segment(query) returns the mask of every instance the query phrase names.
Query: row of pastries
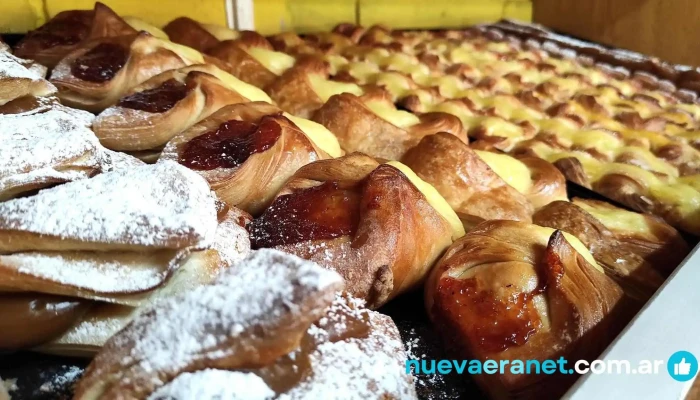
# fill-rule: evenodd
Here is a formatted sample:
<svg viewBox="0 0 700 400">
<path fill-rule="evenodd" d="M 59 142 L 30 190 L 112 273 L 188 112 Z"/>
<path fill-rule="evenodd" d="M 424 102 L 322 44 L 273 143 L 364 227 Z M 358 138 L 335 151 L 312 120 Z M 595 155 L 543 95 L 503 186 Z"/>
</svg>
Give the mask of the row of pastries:
<svg viewBox="0 0 700 400">
<path fill-rule="evenodd" d="M 405 32 L 340 24 L 333 32 L 300 36 L 290 33 L 268 37 L 179 18 L 160 29 L 96 3 L 94 10 L 62 12 L 11 48 L 0 44 L 0 315 L 0 350 L 30 349 L 48 353 L 94 357 L 75 390 L 75 399 L 304 398 L 416 398 L 414 380 L 405 370 L 406 354 L 392 319 L 375 310 L 404 293 L 424 289 L 427 314 L 452 355 L 469 359 L 595 359 L 690 251 L 674 225 L 696 233 L 698 198 L 694 181 L 695 143 L 679 129 L 698 129 L 699 110 L 687 92 L 671 93 L 598 66 L 482 30 Z M 492 398 L 527 398 L 564 393 L 572 377 L 506 374 L 474 377 Z M 566 179 L 591 187 L 629 206 L 661 217 L 629 211 L 605 202 L 567 197 Z"/>
</svg>

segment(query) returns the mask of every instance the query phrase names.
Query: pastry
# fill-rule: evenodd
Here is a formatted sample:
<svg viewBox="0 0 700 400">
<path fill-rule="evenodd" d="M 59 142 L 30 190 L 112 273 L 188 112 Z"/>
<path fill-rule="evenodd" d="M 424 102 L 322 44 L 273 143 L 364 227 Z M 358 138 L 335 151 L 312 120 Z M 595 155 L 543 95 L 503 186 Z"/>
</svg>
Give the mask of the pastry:
<svg viewBox="0 0 700 400">
<path fill-rule="evenodd" d="M 3 331 L 2 343 L 10 344 L 12 348 L 37 345 L 59 336 L 81 320 L 88 308 L 103 307 L 103 302 L 132 307 L 137 307 L 157 298 L 190 288 L 198 282 L 207 282 L 220 270 L 231 265 L 250 249 L 247 235 L 242 227 L 248 217 L 240 211 L 219 207 L 208 186 L 202 178 L 177 164 L 165 162 L 156 166 L 141 166 L 117 170 L 43 191 L 33 196 L 0 203 L 0 273 L 3 277 L 0 289 L 6 301 L 0 302 L 0 307 L 5 315 L 34 303 L 43 304 L 67 302 L 75 305 L 66 308 L 65 315 L 54 315 L 49 311 L 28 316 L 24 313 L 15 313 L 18 322 L 25 326 L 56 325 L 51 329 L 37 329 L 35 337 L 23 337 L 21 330 Z M 74 350 L 82 345 L 93 344 L 101 337 L 81 337 L 85 343 L 67 342 L 54 343 L 54 350 L 59 351 L 62 344 Z"/>
<path fill-rule="evenodd" d="M 655 217 L 625 210 L 597 200 L 576 199 L 572 202 L 556 201 L 538 210 L 533 217 L 534 223 L 568 232 L 578 237 L 609 276 L 616 280 L 629 296 L 639 300 L 642 304 L 648 300 L 677 266 L 688 254 L 690 249 L 676 230 Z"/>
<path fill-rule="evenodd" d="M 330 97 L 324 105 L 314 113 L 313 120 L 323 125 L 336 135 L 342 148 L 347 152 L 361 152 L 373 157 L 391 160 L 398 160 L 424 137 L 439 132 L 446 132 L 452 134 L 466 144 L 467 137 L 458 118 L 445 113 L 426 113 L 418 116 L 407 111 L 397 110 L 384 91 L 374 91 L 360 96 L 349 93 L 343 93 Z"/>
<path fill-rule="evenodd" d="M 225 271 L 212 283 L 159 302 L 133 320 L 129 325 L 108 341 L 86 370 L 76 387 L 75 399 L 119 398 L 146 399 L 231 398 L 272 399 L 329 398 L 342 389 L 348 398 L 416 399 L 411 376 L 406 374 L 403 365 L 405 357 L 397 330 L 390 318 L 363 308 L 357 300 L 335 295 L 343 286 L 339 275 L 292 256 L 269 250 L 262 250 L 254 253 L 235 268 Z M 381 377 L 371 372 L 377 368 L 384 370 Z"/>
<path fill-rule="evenodd" d="M 305 58 L 299 60 L 279 77 L 266 87 L 266 91 L 275 102 L 285 111 L 293 115 L 304 118 L 310 118 L 316 110 L 322 107 L 324 103 L 334 95 L 346 92 L 358 95 L 364 94 L 364 90 L 358 85 L 330 80 L 328 78 L 328 65 L 320 59 L 314 58 Z"/>
<path fill-rule="evenodd" d="M 53 104 L 49 102 L 33 101 L 25 110 L 17 101 L 9 103 L 2 107 L 7 111 L 11 111 L 9 106 L 17 106 L 16 113 L 0 114 L 0 140 L 3 144 L 0 148 L 0 202 L 39 189 L 66 182 L 87 178 L 101 171 L 102 161 L 102 148 L 93 133 L 89 129 L 93 116 L 88 113 Z"/>
<path fill-rule="evenodd" d="M 200 23 L 190 18 L 184 16 L 175 19 L 167 24 L 163 29 L 171 41 L 193 48 L 203 53 L 207 53 L 210 49 L 222 41 L 239 39 L 241 33 L 221 26 Z"/>
<path fill-rule="evenodd" d="M 204 62 L 203 56 L 195 50 L 152 36 L 144 31 L 134 35 L 111 37 L 88 41 L 83 43 L 61 60 L 51 74 L 51 82 L 58 88 L 61 101 L 69 106 L 95 112 L 99 112 L 114 104 L 133 88 L 154 76 L 162 72 Z"/>
<path fill-rule="evenodd" d="M 358 152 L 337 159 L 316 161 L 299 169 L 287 182 L 270 206 L 248 226 L 253 248 L 276 248 L 316 262 L 325 267 L 339 272 L 346 280 L 348 293 L 367 301 L 369 307 L 377 308 L 399 294 L 419 286 L 436 260 L 453 240 L 464 234 L 462 225 L 455 213 L 434 188 L 420 179 L 407 167 L 397 162 L 382 164 L 370 157 Z"/>
<path fill-rule="evenodd" d="M 11 101 L 25 96 L 36 97 L 48 96 L 56 92 L 56 88 L 35 70 L 30 69 L 32 65 L 27 65 L 24 61 L 14 56 L 7 52 L 0 51 L 0 107 Z"/>
<path fill-rule="evenodd" d="M 606 275 L 577 237 L 556 230 L 518 221 L 485 221 L 453 244 L 434 268 L 426 285 L 426 304 L 429 315 L 457 357 L 482 360 L 536 360 L 557 359 L 560 355 L 570 360 L 595 359 L 624 324 L 619 316 L 623 293 L 619 286 Z M 561 396 L 577 376 L 558 373 L 554 375 L 512 373 L 514 365 L 505 369 L 504 373 L 475 375 L 475 379 L 493 399 L 529 398 Z"/>
<path fill-rule="evenodd" d="M 534 207 L 527 197 L 505 181 L 470 147 L 453 135 L 442 132 L 432 135 L 426 136 L 400 159 L 421 178 L 435 187 L 460 217 L 467 231 L 484 220 L 496 219 L 517 220 L 531 223 Z M 511 165 L 506 167 L 522 186 L 529 184 L 529 174 L 521 176 L 517 173 L 523 168 L 517 168 L 517 160 L 512 159 Z"/>
<path fill-rule="evenodd" d="M 268 103 L 255 102 L 226 106 L 171 140 L 163 151 L 161 159 L 176 161 L 204 176 L 222 201 L 257 215 L 267 207 L 284 183 L 302 166 L 314 161 L 342 154 L 334 136 L 318 124 L 288 115 L 283 115 L 280 109 Z"/>
<path fill-rule="evenodd" d="M 93 125 L 93 129 L 103 145 L 114 150 L 137 152 L 162 149 L 169 140 L 226 105 L 252 101 L 270 101 L 269 97 L 262 91 L 243 82 L 214 66 L 206 64 L 198 64 L 163 72 L 131 90 L 114 105 L 98 115 Z"/>
</svg>

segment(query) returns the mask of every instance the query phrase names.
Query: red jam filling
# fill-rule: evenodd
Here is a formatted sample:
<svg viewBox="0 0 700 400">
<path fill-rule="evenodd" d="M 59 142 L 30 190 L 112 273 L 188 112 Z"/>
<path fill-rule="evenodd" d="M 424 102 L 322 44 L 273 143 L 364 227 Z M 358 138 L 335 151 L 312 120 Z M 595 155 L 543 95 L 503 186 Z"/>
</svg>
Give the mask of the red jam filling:
<svg viewBox="0 0 700 400">
<path fill-rule="evenodd" d="M 71 71 L 73 75 L 82 80 L 99 83 L 106 82 L 114 78 L 114 77 L 125 64 L 129 55 L 127 50 L 122 46 L 112 43 L 101 43 L 76 59 L 71 66 Z"/>
<path fill-rule="evenodd" d="M 541 325 L 541 321 L 532 301 L 532 295 L 539 293 L 539 289 L 531 293 L 523 293 L 505 301 L 498 300 L 493 293 L 478 289 L 475 279 L 467 279 L 461 280 L 448 277 L 441 279 L 438 290 L 439 300 L 436 304 L 435 310 L 441 313 L 450 326 L 458 330 L 455 334 L 466 335 L 471 346 L 487 352 L 497 352 L 502 351 L 512 346 L 519 346 L 525 344 Z"/>
<path fill-rule="evenodd" d="M 169 79 L 156 88 L 150 89 L 135 93 L 120 100 L 118 104 L 121 107 L 155 113 L 162 113 L 167 111 L 174 107 L 177 103 L 186 97 L 190 90 L 187 85 L 174 79 Z"/>
<path fill-rule="evenodd" d="M 330 181 L 315 187 L 301 190 L 290 194 L 278 197 L 267 210 L 247 227 L 251 236 L 251 241 L 254 248 L 272 247 L 297 243 L 308 240 L 331 239 L 346 235 L 353 235 L 359 223 L 360 205 L 360 195 L 354 191 L 339 187 L 337 182 Z"/>
<path fill-rule="evenodd" d="M 179 163 L 191 169 L 198 170 L 212 170 L 218 168 L 235 168 L 247 161 L 249 157 L 256 153 L 264 152 L 275 144 L 281 135 L 281 127 L 273 118 L 266 116 L 261 119 L 260 124 L 245 121 L 233 120 L 222 123 L 215 131 L 209 132 L 194 138 L 185 145 L 180 155 Z"/>
</svg>

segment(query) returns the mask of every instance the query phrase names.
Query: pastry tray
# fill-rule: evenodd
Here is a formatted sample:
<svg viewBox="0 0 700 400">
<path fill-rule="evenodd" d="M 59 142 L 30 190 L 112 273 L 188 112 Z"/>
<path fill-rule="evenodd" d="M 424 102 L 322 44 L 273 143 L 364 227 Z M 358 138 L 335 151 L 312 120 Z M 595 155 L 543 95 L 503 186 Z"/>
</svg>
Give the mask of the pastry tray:
<svg viewBox="0 0 700 400">
<path fill-rule="evenodd" d="M 694 249 L 626 328 L 598 359 L 605 360 L 629 360 L 632 364 L 642 359 L 665 360 L 676 351 L 683 350 L 700 355 L 700 340 L 696 339 L 700 328 L 700 313 L 693 307 L 700 303 L 700 292 L 695 284 L 700 281 L 700 254 L 697 237 L 683 233 L 684 238 Z M 0 355 L 0 375 L 10 390 L 12 400 L 58 400 L 71 398 L 73 385 L 79 378 L 90 359 L 61 357 L 29 352 L 19 352 Z M 607 47 L 557 34 L 537 25 L 502 21 L 492 26 L 510 35 L 547 41 L 560 48 L 573 50 L 585 57 L 618 66 L 622 65 L 631 70 L 657 75 L 664 80 L 672 80 L 679 88 L 696 93 L 700 88 L 700 77 L 697 82 L 692 68 L 667 64 L 639 54 Z M 588 375 L 581 377 L 565 396 L 574 399 L 607 398 L 684 398 L 693 382 L 676 382 L 662 371 L 656 375 Z M 410 358 L 427 359 L 439 359 L 448 357 L 432 327 L 425 311 L 422 290 L 404 294 L 378 310 L 392 317 L 398 327 Z M 423 375 L 417 377 L 416 388 L 420 399 L 488 399 L 468 375 Z M 623 208 L 630 209 L 570 181 L 566 186 L 569 197 L 603 200 Z M 3 39 L 11 45 L 20 39 L 20 35 L 3 35 Z"/>
</svg>

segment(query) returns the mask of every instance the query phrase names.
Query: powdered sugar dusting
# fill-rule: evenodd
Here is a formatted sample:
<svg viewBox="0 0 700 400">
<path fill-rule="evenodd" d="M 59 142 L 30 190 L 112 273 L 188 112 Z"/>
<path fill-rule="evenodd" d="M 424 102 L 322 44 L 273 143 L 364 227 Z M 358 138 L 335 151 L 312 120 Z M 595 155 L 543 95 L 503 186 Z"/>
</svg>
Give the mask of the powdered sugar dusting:
<svg viewBox="0 0 700 400">
<path fill-rule="evenodd" d="M 148 165 L 105 173 L 88 180 L 77 181 L 42 191 L 33 197 L 16 199 L 0 204 L 0 228 L 18 230 L 78 240 L 87 243 L 127 244 L 131 245 L 170 248 L 196 244 L 201 241 L 213 239 L 217 225 L 215 199 L 206 181 L 197 174 L 174 162 L 166 162 L 155 165 Z"/>
<path fill-rule="evenodd" d="M 42 392 L 53 393 L 60 391 L 65 391 L 67 386 L 71 386 L 75 383 L 82 373 L 83 369 L 79 367 L 75 366 L 70 366 L 61 374 L 54 376 L 52 380 L 41 385 L 38 389 Z"/>
<path fill-rule="evenodd" d="M 148 400 L 187 400 L 191 399 L 204 400 L 265 400 L 273 398 L 275 394 L 260 377 L 251 373 L 208 369 L 197 372 L 181 374 L 174 380 L 153 393 Z"/>
<path fill-rule="evenodd" d="M 34 81 L 44 81 L 43 77 L 28 69 L 23 64 L 24 60 L 18 58 L 9 53 L 0 51 L 0 80 L 7 79 L 28 79 Z"/>
</svg>

